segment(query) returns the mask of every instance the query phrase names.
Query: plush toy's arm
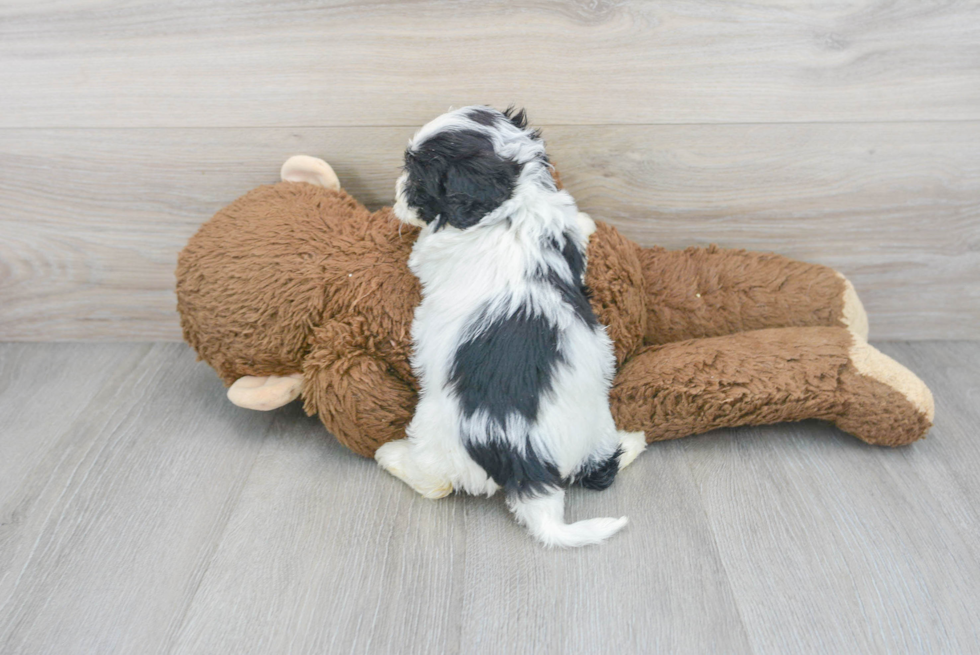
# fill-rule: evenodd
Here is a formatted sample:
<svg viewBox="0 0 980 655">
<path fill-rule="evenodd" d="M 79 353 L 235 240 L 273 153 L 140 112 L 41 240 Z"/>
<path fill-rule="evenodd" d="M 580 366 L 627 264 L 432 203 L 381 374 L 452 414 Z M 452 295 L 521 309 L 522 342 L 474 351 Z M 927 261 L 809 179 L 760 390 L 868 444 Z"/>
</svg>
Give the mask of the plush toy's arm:
<svg viewBox="0 0 980 655">
<path fill-rule="evenodd" d="M 304 380 L 302 396 L 307 414 L 318 414 L 325 426 L 343 444 L 359 455 L 373 457 L 377 449 L 386 442 L 405 437 L 405 429 L 411 418 L 417 401 L 417 393 L 413 385 L 403 379 L 381 358 L 371 353 L 366 337 L 350 326 L 336 321 L 330 321 L 314 331 L 311 350 L 304 362 Z"/>
<path fill-rule="evenodd" d="M 760 330 L 719 337 L 685 341 L 643 348 L 619 370 L 611 395 L 612 411 L 620 429 L 645 432 L 649 442 L 687 436 L 722 427 L 766 424 L 815 418 L 826 420 L 870 444 L 895 446 L 907 444 L 925 435 L 933 421 L 933 400 L 928 388 L 915 375 L 844 328 L 811 327 Z"/>
<path fill-rule="evenodd" d="M 644 248 L 640 254 L 646 297 L 647 312 L 644 343 L 648 345 L 662 344 L 692 338 L 712 337 L 765 328 L 825 326 L 846 327 L 866 341 L 868 334 L 867 316 L 853 287 L 844 276 L 825 266 L 801 262 L 773 254 L 712 247 L 706 248 L 690 248 L 680 251 L 668 251 L 661 248 Z"/>
</svg>

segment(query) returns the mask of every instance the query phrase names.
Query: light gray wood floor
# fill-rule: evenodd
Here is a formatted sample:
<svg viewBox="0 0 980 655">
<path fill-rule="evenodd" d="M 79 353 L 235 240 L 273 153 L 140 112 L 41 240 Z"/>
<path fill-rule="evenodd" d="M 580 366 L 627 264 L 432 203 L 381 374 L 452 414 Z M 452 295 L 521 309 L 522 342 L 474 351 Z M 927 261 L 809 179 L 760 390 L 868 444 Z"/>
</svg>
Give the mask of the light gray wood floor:
<svg viewBox="0 0 980 655">
<path fill-rule="evenodd" d="M 524 652 L 833 653 L 862 652 L 964 653 L 980 651 L 980 448 L 980 343 L 976 342 L 880 343 L 881 348 L 919 373 L 936 393 L 937 420 L 929 439 L 899 450 L 872 448 L 817 422 L 726 431 L 653 446 L 604 493 L 572 492 L 570 517 L 629 515 L 632 524 L 605 546 L 569 551 L 542 550 L 512 521 L 499 498 L 422 499 L 368 461 L 348 453 L 296 405 L 271 413 L 253 413 L 230 406 L 215 375 L 182 344 L 0 344 L 0 653 L 513 653 Z"/>
</svg>

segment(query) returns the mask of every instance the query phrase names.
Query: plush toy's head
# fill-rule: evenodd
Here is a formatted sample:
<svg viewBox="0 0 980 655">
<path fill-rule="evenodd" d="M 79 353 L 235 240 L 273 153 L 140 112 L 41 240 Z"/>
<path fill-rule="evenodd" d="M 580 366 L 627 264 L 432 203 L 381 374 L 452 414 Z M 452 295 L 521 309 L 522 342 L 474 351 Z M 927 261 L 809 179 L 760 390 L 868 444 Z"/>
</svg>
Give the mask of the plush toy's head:
<svg viewBox="0 0 980 655">
<path fill-rule="evenodd" d="M 343 191 L 305 182 L 286 181 L 253 190 L 221 210 L 205 223 L 180 254 L 177 272 L 178 305 L 185 340 L 215 369 L 227 385 L 244 376 L 285 375 L 301 371 L 313 330 L 330 318 L 350 318 L 365 322 L 380 334 L 400 334 L 403 338 L 392 347 L 404 356 L 412 313 L 420 298 L 417 282 L 405 267 L 417 230 L 400 224 L 386 208 L 372 214 Z"/>
</svg>

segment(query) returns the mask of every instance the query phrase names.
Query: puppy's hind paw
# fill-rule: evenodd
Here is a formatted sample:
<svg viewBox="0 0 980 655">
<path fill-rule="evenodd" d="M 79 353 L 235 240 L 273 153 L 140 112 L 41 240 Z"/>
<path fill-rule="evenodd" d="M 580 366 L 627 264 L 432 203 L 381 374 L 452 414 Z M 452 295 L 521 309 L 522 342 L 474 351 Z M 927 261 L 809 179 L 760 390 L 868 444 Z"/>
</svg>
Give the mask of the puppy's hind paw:
<svg viewBox="0 0 980 655">
<path fill-rule="evenodd" d="M 412 459 L 412 444 L 406 438 L 386 443 L 376 451 L 375 458 L 379 465 L 393 475 L 404 482 L 425 498 L 434 499 L 442 498 L 450 494 L 453 490 L 451 482 L 430 474 L 423 473 Z"/>
<path fill-rule="evenodd" d="M 620 445 L 622 452 L 619 459 L 619 470 L 623 469 L 634 461 L 645 449 L 647 445 L 644 432 L 631 432 L 619 431 Z"/>
</svg>

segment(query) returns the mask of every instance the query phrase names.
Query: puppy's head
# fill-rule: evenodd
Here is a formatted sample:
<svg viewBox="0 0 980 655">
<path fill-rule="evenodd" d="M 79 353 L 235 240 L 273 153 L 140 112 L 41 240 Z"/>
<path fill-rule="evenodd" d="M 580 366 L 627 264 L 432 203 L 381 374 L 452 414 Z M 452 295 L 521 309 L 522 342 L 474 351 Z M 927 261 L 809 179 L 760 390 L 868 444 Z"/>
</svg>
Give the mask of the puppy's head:
<svg viewBox="0 0 980 655">
<path fill-rule="evenodd" d="M 428 123 L 411 140 L 405 154 L 404 171 L 396 185 L 395 215 L 404 222 L 422 227 L 433 224 L 433 231 L 448 226 L 462 230 L 478 225 L 514 196 L 520 184 L 534 183 L 555 188 L 549 170 L 543 144 L 538 133 L 527 128 L 525 112 L 509 109 L 504 112 L 481 106 L 471 106 L 449 112 Z"/>
</svg>

